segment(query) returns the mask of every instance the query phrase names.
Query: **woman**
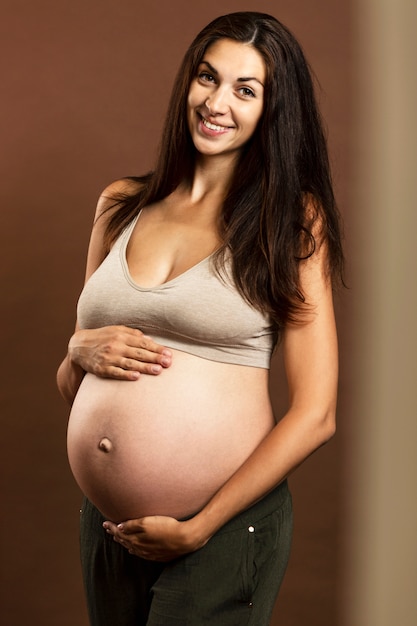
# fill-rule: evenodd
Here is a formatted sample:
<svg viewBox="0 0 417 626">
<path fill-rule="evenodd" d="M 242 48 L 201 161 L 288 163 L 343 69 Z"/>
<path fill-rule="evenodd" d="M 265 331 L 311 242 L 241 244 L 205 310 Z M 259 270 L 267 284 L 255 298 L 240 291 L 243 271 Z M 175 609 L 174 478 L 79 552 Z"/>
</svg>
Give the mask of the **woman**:
<svg viewBox="0 0 417 626">
<path fill-rule="evenodd" d="M 285 477 L 334 434 L 337 378 L 337 345 L 332 300 L 332 282 L 341 275 L 342 257 L 337 212 L 331 186 L 326 148 L 307 64 L 296 40 L 273 16 L 245 11 L 220 17 L 203 29 L 188 50 L 174 85 L 158 163 L 150 175 L 116 182 L 105 191 L 99 201 L 89 249 L 85 286 L 79 300 L 77 328 L 57 374 L 61 393 L 72 405 L 68 431 L 68 454 L 73 472 L 86 497 L 81 516 L 82 561 L 91 623 L 96 626 L 149 624 L 267 625 L 287 563 L 291 534 L 291 501 Z M 268 372 L 272 350 L 279 339 L 283 347 L 289 392 L 289 411 L 276 422 L 268 392 Z"/>
</svg>

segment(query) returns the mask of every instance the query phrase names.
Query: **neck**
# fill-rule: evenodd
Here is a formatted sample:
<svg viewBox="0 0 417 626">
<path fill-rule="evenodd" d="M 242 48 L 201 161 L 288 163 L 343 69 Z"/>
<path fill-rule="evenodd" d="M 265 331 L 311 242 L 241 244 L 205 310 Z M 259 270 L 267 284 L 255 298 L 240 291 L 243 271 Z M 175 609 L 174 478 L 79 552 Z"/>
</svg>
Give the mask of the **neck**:
<svg viewBox="0 0 417 626">
<path fill-rule="evenodd" d="M 224 155 L 216 157 L 208 157 L 200 155 L 197 159 L 192 180 L 188 189 L 192 201 L 197 202 L 209 196 L 218 198 L 222 201 L 225 197 L 229 188 L 232 176 L 236 166 L 236 158 L 231 155 Z"/>
</svg>

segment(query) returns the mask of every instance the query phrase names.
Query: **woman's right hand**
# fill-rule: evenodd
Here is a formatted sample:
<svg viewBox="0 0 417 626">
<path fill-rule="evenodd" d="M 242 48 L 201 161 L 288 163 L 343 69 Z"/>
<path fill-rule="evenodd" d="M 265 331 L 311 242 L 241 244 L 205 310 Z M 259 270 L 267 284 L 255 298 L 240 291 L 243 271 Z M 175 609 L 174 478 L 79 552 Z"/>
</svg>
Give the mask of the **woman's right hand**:
<svg viewBox="0 0 417 626">
<path fill-rule="evenodd" d="M 102 328 L 77 330 L 71 338 L 68 347 L 68 354 L 70 361 L 77 364 L 85 371 L 104 378 L 113 378 L 121 380 L 137 380 L 141 374 L 159 375 L 163 369 L 171 365 L 172 356 L 171 351 L 155 342 L 139 330 L 123 326 L 107 326 Z"/>
</svg>

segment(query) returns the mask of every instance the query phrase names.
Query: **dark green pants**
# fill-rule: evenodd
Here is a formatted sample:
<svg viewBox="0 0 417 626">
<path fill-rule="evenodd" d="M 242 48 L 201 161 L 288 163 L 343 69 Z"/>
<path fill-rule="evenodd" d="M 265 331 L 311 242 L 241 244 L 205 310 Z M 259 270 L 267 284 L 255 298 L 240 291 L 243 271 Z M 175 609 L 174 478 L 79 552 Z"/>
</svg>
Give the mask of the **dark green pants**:
<svg viewBox="0 0 417 626">
<path fill-rule="evenodd" d="M 102 529 L 103 516 L 88 500 L 84 501 L 81 517 L 81 561 L 91 626 L 268 626 L 277 594 L 284 575 L 289 555 L 292 531 L 292 509 L 291 498 L 286 481 L 262 500 L 229 522 L 201 549 L 167 564 L 146 561 L 131 555 Z"/>
</svg>

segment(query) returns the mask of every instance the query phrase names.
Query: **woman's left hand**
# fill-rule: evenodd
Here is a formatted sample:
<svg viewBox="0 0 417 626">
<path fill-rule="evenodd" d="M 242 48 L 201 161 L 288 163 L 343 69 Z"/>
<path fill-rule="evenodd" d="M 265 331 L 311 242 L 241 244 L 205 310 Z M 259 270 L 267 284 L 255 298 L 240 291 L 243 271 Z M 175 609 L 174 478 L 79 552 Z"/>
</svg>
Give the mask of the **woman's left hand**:
<svg viewBox="0 0 417 626">
<path fill-rule="evenodd" d="M 192 537 L 190 520 L 181 522 L 171 517 L 163 516 L 150 516 L 142 518 L 131 520 L 118 524 L 108 521 L 104 522 L 103 526 L 107 533 L 113 535 L 114 540 L 119 543 L 132 554 L 148 560 L 165 562 L 170 561 L 187 553 L 192 552 L 203 546 L 205 542 L 197 541 Z"/>
</svg>

